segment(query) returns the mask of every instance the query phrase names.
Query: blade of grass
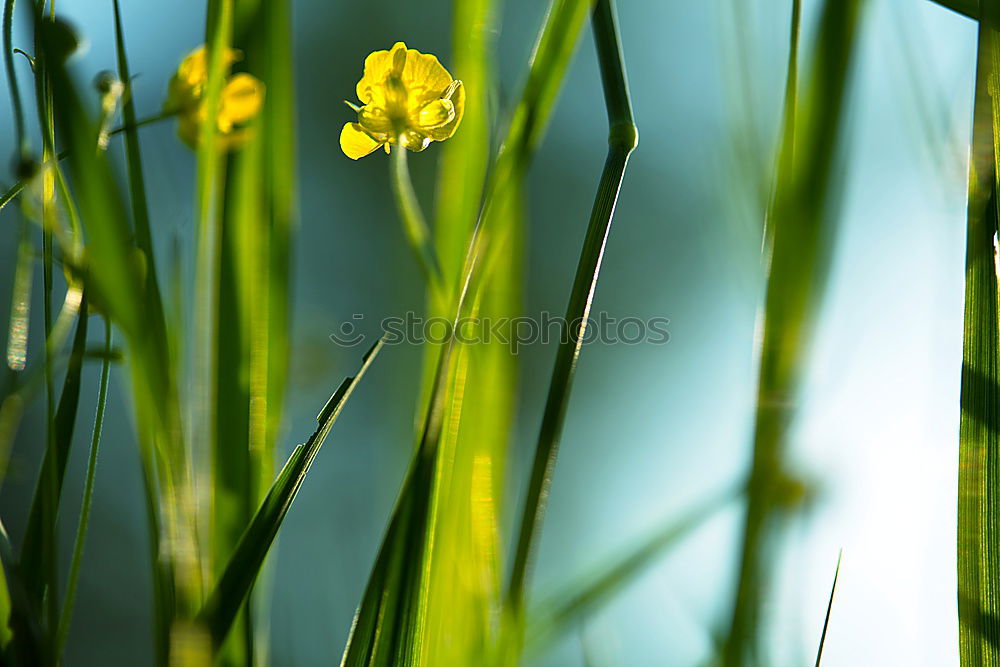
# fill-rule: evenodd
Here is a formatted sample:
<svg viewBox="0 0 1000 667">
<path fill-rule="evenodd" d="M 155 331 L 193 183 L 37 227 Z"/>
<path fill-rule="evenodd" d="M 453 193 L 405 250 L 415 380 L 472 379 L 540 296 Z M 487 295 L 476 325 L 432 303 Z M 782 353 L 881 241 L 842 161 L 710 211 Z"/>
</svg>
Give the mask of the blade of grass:
<svg viewBox="0 0 1000 667">
<path fill-rule="evenodd" d="M 246 129 L 250 136 L 245 146 L 227 156 L 222 217 L 222 251 L 220 272 L 216 439 L 213 523 L 213 568 L 220 575 L 274 477 L 275 442 L 281 417 L 287 371 L 289 311 L 289 260 L 294 202 L 294 127 L 291 35 L 288 0 L 238 0 L 234 5 L 232 45 L 245 55 L 234 67 L 261 79 L 266 91 L 261 112 Z M 215 658 L 222 664 L 245 664 L 254 661 L 254 650 L 266 642 L 267 592 L 265 572 L 256 578 L 253 594 L 236 620 L 241 630 L 232 633 Z"/>
<path fill-rule="evenodd" d="M 601 264 L 619 192 L 629 157 L 638 144 L 638 133 L 633 118 L 616 19 L 612 0 L 598 0 L 594 8 L 592 20 L 609 123 L 608 152 L 562 326 L 567 329 L 561 337 L 538 438 L 521 520 L 507 595 L 507 603 L 516 625 L 521 623 L 528 579 L 547 497 L 586 323 L 595 292 Z"/>
<path fill-rule="evenodd" d="M 93 494 L 97 460 L 106 406 L 110 371 L 110 356 L 106 356 L 102 364 L 95 419 L 92 434 L 80 514 L 78 522 L 71 562 L 67 581 L 67 585 L 56 638 L 56 655 L 62 657 L 70 626 L 88 527 Z M 105 319 L 105 334 L 104 351 L 110 355 L 112 347 L 112 331 L 110 323 Z"/>
<path fill-rule="evenodd" d="M 47 532 L 54 528 L 46 523 L 48 519 L 54 522 L 61 496 L 64 477 L 72 441 L 80 393 L 82 368 L 87 339 L 88 319 L 86 315 L 86 295 L 77 303 L 82 312 L 78 319 L 68 367 L 53 422 L 53 446 L 45 452 L 29 513 L 29 517 L 20 555 L 21 568 L 29 592 L 39 603 L 47 596 L 58 596 L 58 589 L 46 588 L 51 586 L 44 571 L 48 559 L 55 554 L 46 554 Z M 47 511 L 52 512 L 53 516 L 47 517 Z"/>
<path fill-rule="evenodd" d="M 734 493 L 728 492 L 700 504 L 677 517 L 672 517 L 633 546 L 619 553 L 585 575 L 574 578 L 570 583 L 541 601 L 528 613 L 527 649 L 531 652 L 540 652 L 599 610 L 633 582 L 668 551 L 734 498 Z"/>
<path fill-rule="evenodd" d="M 55 194 L 55 139 L 52 83 L 48 73 L 46 52 L 39 53 L 37 27 L 36 23 L 35 45 L 36 49 L 34 73 L 35 77 L 36 104 L 42 136 L 41 208 L 43 296 L 43 322 L 46 340 L 52 339 L 53 261 L 53 234 L 58 224 Z M 56 468 L 51 464 L 42 468 L 43 476 L 40 482 L 40 547 L 37 554 L 38 566 L 44 577 L 44 584 L 28 592 L 37 594 L 45 610 L 46 628 L 50 636 L 55 632 L 58 621 L 58 548 L 56 537 L 59 480 Z M 46 420 L 46 458 L 54 462 L 57 457 L 55 390 L 51 349 L 47 349 L 44 357 Z M 46 664 L 56 665 L 59 659 L 51 652 L 54 648 L 50 643 L 46 643 Z M 40 17 L 45 12 L 45 0 L 36 0 L 35 9 Z M 55 17 L 55 2 L 50 5 L 49 20 Z"/>
<path fill-rule="evenodd" d="M 365 354 L 363 363 L 356 376 L 347 378 L 330 398 L 317 417 L 318 427 L 305 444 L 298 446 L 289 458 L 239 542 L 237 547 L 200 614 L 200 618 L 210 630 L 214 646 L 221 645 L 263 565 L 265 559 L 283 521 L 320 449 L 347 401 L 379 352 L 383 343 L 381 339 Z"/>
<path fill-rule="evenodd" d="M 834 167 L 860 14 L 859 1 L 827 0 L 823 6 L 806 95 L 795 117 L 794 135 L 786 125 L 782 132 L 783 151 L 794 145 L 793 159 L 779 161 L 776 190 L 768 216 L 773 241 L 763 316 L 763 331 L 752 466 L 747 484 L 747 507 L 742 539 L 738 580 L 729 631 L 724 644 L 724 664 L 730 667 L 752 664 L 758 659 L 756 638 L 760 628 L 760 610 L 767 572 L 766 551 L 777 537 L 776 523 L 790 500 L 787 493 L 795 486 L 785 470 L 784 455 L 789 427 L 795 415 L 796 393 L 806 362 L 812 324 L 822 295 L 835 220 L 832 212 Z"/>
<path fill-rule="evenodd" d="M 15 5 L 15 0 L 5 0 L 4 4 L 2 25 L 3 39 L 4 63 L 13 113 L 19 154 L 19 158 L 22 163 L 19 167 L 23 167 L 29 153 L 24 114 L 16 72 L 14 68 L 14 49 L 12 43 L 13 18 Z M 1 207 L 6 202 L 0 202 Z"/>
<path fill-rule="evenodd" d="M 842 559 L 842 549 L 838 555 L 836 567 L 825 616 L 820 639 L 818 646 L 815 667 L 820 667 L 832 610 L 833 603 Z"/>
<path fill-rule="evenodd" d="M 422 653 L 443 664 L 488 664 L 500 602 L 501 582 L 499 512 L 504 505 L 504 477 L 517 385 L 516 364 L 507 347 L 497 340 L 463 348 L 455 369 L 455 388 L 446 408 L 430 527 L 434 536 L 427 579 L 427 617 Z M 463 81 L 467 103 L 461 131 L 443 145 L 437 184 L 437 212 L 433 238 L 447 286 L 459 280 L 467 245 L 476 220 L 489 163 L 491 139 L 490 97 L 493 90 L 493 36 L 497 30 L 493 0 L 453 1 L 452 62 L 456 75 Z M 496 322 L 520 315 L 519 298 L 523 284 L 519 243 L 521 220 L 505 219 L 499 224 L 511 230 L 507 247 L 491 254 L 499 266 L 490 271 L 473 310 L 480 318 Z M 430 390 L 439 347 L 425 345 L 425 396 Z M 430 302 L 431 316 L 447 317 L 452 313 Z"/>
<path fill-rule="evenodd" d="M 959 456 L 957 549 L 960 659 L 962 665 L 1000 665 L 1000 535 L 996 532 L 1000 521 L 1000 506 L 997 502 L 997 485 L 1000 479 L 1000 335 L 998 329 L 996 238 L 998 227 L 997 181 L 1000 153 L 996 145 L 1000 134 L 1000 110 L 993 98 L 1000 75 L 1000 12 L 994 3 L 987 3 L 985 19 L 980 22 L 972 144 L 970 152 L 963 347 Z"/>
</svg>

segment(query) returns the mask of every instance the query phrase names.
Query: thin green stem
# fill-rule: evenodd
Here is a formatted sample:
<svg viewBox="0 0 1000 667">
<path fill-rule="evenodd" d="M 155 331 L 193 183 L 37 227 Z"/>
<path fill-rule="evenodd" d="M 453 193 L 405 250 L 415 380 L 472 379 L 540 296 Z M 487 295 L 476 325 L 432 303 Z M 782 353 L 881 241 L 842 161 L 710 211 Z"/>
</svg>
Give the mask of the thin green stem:
<svg viewBox="0 0 1000 667">
<path fill-rule="evenodd" d="M 629 157 L 638 143 L 638 133 L 633 118 L 616 19 L 612 0 L 598 0 L 594 8 L 592 20 L 609 122 L 609 148 L 572 289 L 563 326 L 571 328 L 568 336 L 562 336 L 551 380 L 522 516 L 506 601 L 517 618 L 522 614 L 527 582 L 542 520 L 581 345 L 619 192 Z"/>
<path fill-rule="evenodd" d="M 105 355 L 102 365 L 97 406 L 92 436 L 81 509 L 76 534 L 67 584 L 67 590 L 60 617 L 56 642 L 56 655 L 61 656 L 65 647 L 71 620 L 88 527 L 93 495 L 97 459 L 102 431 L 108 391 L 112 342 L 112 330 L 110 321 L 105 320 Z"/>
<path fill-rule="evenodd" d="M 26 185 L 28 181 L 23 179 L 16 182 L 2 194 L 0 194 L 0 210 L 21 193 Z M 178 114 L 178 110 L 168 110 L 156 115 L 139 120 L 134 125 L 135 129 L 167 119 L 174 117 Z M 108 136 L 115 136 L 129 129 L 130 125 L 127 123 L 110 131 Z M 63 150 L 55 157 L 59 161 L 64 160 L 69 154 L 69 150 Z"/>
<path fill-rule="evenodd" d="M 407 153 L 400 140 L 391 148 L 391 183 L 397 206 L 407 239 L 417 256 L 426 275 L 433 299 L 438 303 L 447 306 L 443 285 L 442 273 L 425 218 L 413 187 L 408 168 Z"/>
<path fill-rule="evenodd" d="M 27 156 L 28 150 L 24 114 L 19 88 L 14 67 L 14 50 L 12 44 L 12 29 L 15 0 L 5 0 L 3 15 L 3 38 L 4 62 L 13 110 L 19 152 L 22 160 Z"/>
<path fill-rule="evenodd" d="M 836 231 L 837 217 L 831 210 L 837 193 L 835 186 L 838 148 L 843 130 L 847 96 L 863 2 L 859 0 L 826 0 L 822 5 L 805 94 L 799 101 L 797 114 L 784 118 L 795 123 L 782 128 L 782 149 L 787 154 L 779 158 L 775 189 L 768 214 L 769 261 L 765 262 L 768 272 L 760 341 L 760 361 L 752 459 L 746 487 L 746 505 L 731 616 L 722 648 L 722 665 L 740 667 L 761 663 L 759 639 L 771 571 L 768 556 L 782 535 L 781 527 L 796 507 L 798 482 L 789 475 L 786 460 L 790 427 L 796 415 L 797 399 L 811 343 L 811 334 L 827 278 L 831 240 Z M 796 27 L 793 15 L 793 40 Z"/>
</svg>

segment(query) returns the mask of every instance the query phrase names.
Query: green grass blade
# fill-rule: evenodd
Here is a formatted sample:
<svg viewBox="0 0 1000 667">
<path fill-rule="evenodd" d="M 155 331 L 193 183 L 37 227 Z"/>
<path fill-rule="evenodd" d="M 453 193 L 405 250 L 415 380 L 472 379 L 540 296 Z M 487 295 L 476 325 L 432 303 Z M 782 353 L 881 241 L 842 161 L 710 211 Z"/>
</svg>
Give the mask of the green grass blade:
<svg viewBox="0 0 1000 667">
<path fill-rule="evenodd" d="M 572 328 L 561 338 L 547 397 L 523 510 L 507 596 L 507 601 L 516 620 L 522 614 L 528 576 L 536 545 L 570 394 L 582 341 L 583 328 L 590 311 L 617 199 L 629 157 L 638 143 L 638 134 L 633 118 L 616 19 L 611 0 L 598 0 L 593 13 L 593 25 L 609 122 L 609 148 L 574 280 L 563 326 Z"/>
<path fill-rule="evenodd" d="M 538 652 L 544 650 L 550 642 L 558 640 L 588 617 L 598 611 L 629 585 L 674 546 L 703 524 L 715 513 L 733 499 L 734 493 L 727 493 L 702 503 L 678 517 L 672 517 L 633 546 L 623 551 L 588 573 L 575 579 L 557 592 L 544 599 L 529 611 L 527 629 L 527 646 L 529 651 Z"/>
<path fill-rule="evenodd" d="M 289 269 L 294 208 L 295 159 L 291 33 L 288 0 L 238 0 L 234 5 L 232 45 L 245 55 L 234 67 L 261 79 L 266 90 L 261 111 L 246 128 L 249 138 L 246 144 L 226 157 L 221 216 L 222 226 L 218 301 L 217 396 L 213 458 L 212 558 L 215 574 L 221 573 L 274 478 L 274 452 L 285 392 L 289 333 Z M 221 665 L 253 663 L 260 628 L 266 627 L 267 588 L 259 578 L 244 612 L 235 620 L 241 630 L 231 633 L 218 658 Z"/>
<path fill-rule="evenodd" d="M 135 104 L 135 98 L 124 39 L 124 32 L 119 0 L 113 0 L 117 65 L 119 79 L 127 88 L 122 101 L 123 128 L 131 210 L 137 248 L 143 253 L 147 298 L 155 300 L 150 312 L 163 313 L 158 283 L 148 207 Z M 155 329 L 165 328 L 165 324 L 159 323 Z"/>
<path fill-rule="evenodd" d="M 439 664 L 487 663 L 501 598 L 501 539 L 498 516 L 504 505 L 504 477 L 517 393 L 516 363 L 508 348 L 498 341 L 485 342 L 463 349 L 455 369 L 455 387 L 446 406 L 445 427 L 440 444 L 435 496 L 430 519 L 434 536 L 427 579 L 427 608 L 422 654 Z M 434 238 L 446 285 L 454 285 L 460 278 L 467 245 L 477 219 L 490 158 L 492 117 L 494 37 L 497 31 L 494 0 L 455 0 L 452 4 L 452 72 L 464 82 L 466 110 L 460 132 L 443 145 L 437 183 L 437 210 Z M 477 316 L 496 322 L 520 315 L 520 296 L 523 284 L 520 219 L 509 219 L 516 212 L 495 211 L 497 223 L 510 231 L 506 247 L 492 253 L 490 274 L 477 298 Z M 425 394 L 430 391 L 439 347 L 425 346 Z M 449 317 L 452 313 L 431 303 L 431 316 Z"/>
<path fill-rule="evenodd" d="M 787 431 L 795 413 L 796 393 L 807 357 L 813 320 L 823 291 L 831 239 L 836 228 L 832 208 L 835 157 L 839 141 L 861 6 L 860 1 L 827 0 L 823 7 L 805 96 L 795 118 L 794 135 L 786 125 L 782 135 L 783 149 L 794 144 L 794 159 L 781 161 L 767 221 L 773 228 L 764 318 L 753 457 L 747 488 L 747 507 L 740 551 L 739 572 L 732 615 L 724 648 L 724 665 L 737 667 L 757 661 L 756 637 L 761 625 L 760 612 L 767 576 L 767 551 L 776 537 L 776 522 L 791 501 L 789 495 L 795 486 L 784 467 Z"/>
<path fill-rule="evenodd" d="M 46 450 L 32 502 L 20 557 L 21 569 L 29 592 L 38 603 L 47 595 L 58 596 L 58 591 L 44 589 L 51 584 L 46 581 L 45 568 L 49 558 L 56 558 L 54 553 L 46 553 L 46 549 L 55 545 L 46 545 L 46 533 L 53 528 L 46 525 L 47 518 L 54 522 L 61 496 L 64 477 L 73 435 L 80 393 L 82 368 L 86 346 L 87 334 L 86 295 L 80 301 L 81 314 L 78 320 L 71 351 L 69 364 L 53 421 L 53 447 Z"/>
<path fill-rule="evenodd" d="M 89 518 L 93 495 L 98 451 L 101 438 L 108 391 L 112 343 L 112 332 L 110 323 L 105 320 L 105 338 L 104 349 L 107 355 L 103 360 L 97 399 L 97 407 L 92 434 L 80 514 L 78 522 L 65 596 L 62 608 L 56 640 L 56 655 L 61 656 L 65 647 L 70 625 L 89 522 Z"/>
<path fill-rule="evenodd" d="M 818 646 L 815 667 L 820 667 L 831 615 L 834 599 L 842 558 L 842 549 L 838 556 L 836 567 L 825 616 L 820 639 Z"/>
<path fill-rule="evenodd" d="M 316 419 L 320 425 L 304 445 L 299 445 L 289 458 L 239 542 L 233 555 L 200 614 L 200 618 L 210 630 L 214 646 L 221 645 L 262 567 L 270 547 L 310 468 L 332 427 L 349 398 L 377 355 L 382 345 L 381 340 L 369 350 L 357 375 L 346 379 L 329 400 Z"/>
<path fill-rule="evenodd" d="M 998 331 L 997 272 L 995 257 L 995 239 L 998 229 L 997 181 L 1000 158 L 996 140 L 1000 133 L 1000 108 L 992 98 L 1000 73 L 1000 35 L 996 5 L 991 3 L 986 6 L 989 13 L 979 26 L 979 43 L 969 180 L 960 430 L 958 527 L 957 544 L 960 658 L 962 666 L 1000 665 L 1000 533 L 1000 506 L 997 502 L 997 485 L 1000 481 L 1000 335 Z"/>
<path fill-rule="evenodd" d="M 28 154 L 28 147 L 24 114 L 19 87 L 14 66 L 14 50 L 12 42 L 13 19 L 15 4 L 15 0 L 5 0 L 4 4 L 2 24 L 3 36 L 2 44 L 4 53 L 4 63 L 15 124 L 15 128 L 18 146 L 19 156 L 22 161 L 26 159 Z M 0 199 L 0 209 L 6 202 Z"/>
</svg>

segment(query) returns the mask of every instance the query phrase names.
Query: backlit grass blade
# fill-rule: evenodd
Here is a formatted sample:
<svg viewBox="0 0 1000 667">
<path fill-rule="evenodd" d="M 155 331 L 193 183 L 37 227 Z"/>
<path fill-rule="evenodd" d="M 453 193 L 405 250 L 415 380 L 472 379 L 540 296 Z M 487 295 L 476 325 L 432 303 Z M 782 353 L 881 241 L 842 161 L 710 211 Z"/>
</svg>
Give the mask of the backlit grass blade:
<svg viewBox="0 0 1000 667">
<path fill-rule="evenodd" d="M 422 652 L 441 665 L 484 659 L 494 631 L 493 623 L 499 608 L 501 567 L 498 511 L 503 507 L 505 466 L 517 387 L 514 359 L 505 345 L 496 341 L 464 347 L 455 367 L 455 386 L 446 405 L 430 530 L 434 535 L 427 585 L 427 614 Z M 454 285 L 460 278 L 468 243 L 477 219 L 490 157 L 492 114 L 494 39 L 497 28 L 493 0 L 453 1 L 451 70 L 463 81 L 466 96 L 465 113 L 459 133 L 441 145 L 434 241 L 446 285 Z M 503 251 L 492 254 L 498 263 L 483 286 L 476 311 L 481 318 L 517 317 L 520 313 L 516 304 L 523 284 L 520 253 L 512 242 Z M 425 393 L 429 392 L 440 346 L 425 345 Z M 430 294 L 430 315 L 448 318 L 452 313 Z M 503 222 L 504 226 L 520 226 L 520 221 Z"/>
<path fill-rule="evenodd" d="M 608 151 L 562 326 L 566 335 L 561 336 L 543 415 L 519 528 L 507 596 L 507 603 L 515 621 L 521 619 L 527 588 L 527 580 L 537 543 L 549 488 L 587 319 L 593 299 L 618 196 L 629 157 L 638 144 L 638 134 L 633 118 L 616 19 L 612 0 L 598 0 L 593 12 L 593 26 L 609 123 Z"/>
<path fill-rule="evenodd" d="M 836 159 L 861 8 L 859 0 L 827 0 L 822 7 L 813 55 L 793 130 L 787 125 L 782 129 L 782 150 L 794 145 L 792 160 L 781 160 L 768 216 L 772 244 L 762 324 L 762 343 L 752 464 L 747 484 L 747 508 L 740 549 L 739 572 L 732 614 L 724 646 L 724 664 L 728 667 L 739 667 L 759 661 L 757 638 L 762 626 L 761 609 L 768 581 L 768 556 L 776 538 L 778 522 L 794 501 L 796 482 L 790 477 L 784 460 L 789 430 L 795 416 L 797 390 L 806 364 L 813 322 L 823 293 L 830 248 L 835 230 Z"/>
<path fill-rule="evenodd" d="M 289 312 L 289 256 L 293 222 L 295 161 L 291 35 L 288 0 L 238 0 L 234 6 L 232 45 L 243 53 L 243 59 L 233 67 L 260 79 L 266 89 L 260 114 L 246 127 L 249 137 L 245 145 L 227 156 L 222 199 L 222 230 L 218 303 L 217 396 L 213 458 L 212 558 L 214 571 L 220 574 L 273 479 L 275 441 L 281 418 L 287 371 Z M 242 630 L 230 634 L 220 661 L 227 664 L 254 662 L 255 626 L 266 626 L 260 617 L 266 612 L 267 589 L 259 580 L 253 591 L 258 604 L 248 604 L 238 621 Z"/>
<path fill-rule="evenodd" d="M 599 610 L 621 592 L 675 545 L 699 527 L 718 510 L 733 499 L 734 494 L 728 493 L 703 503 L 677 517 L 672 517 L 633 546 L 623 551 L 583 576 L 574 579 L 557 592 L 544 599 L 531 609 L 528 615 L 526 644 L 530 652 L 542 652 L 550 643 L 559 639 Z"/>
<path fill-rule="evenodd" d="M 231 560 L 227 564 L 200 614 L 201 619 L 209 629 L 215 646 L 221 645 L 260 571 L 272 543 L 312 464 L 342 409 L 382 347 L 381 339 L 366 354 L 362 365 L 356 376 L 346 379 L 328 401 L 317 417 L 318 427 L 305 444 L 298 446 L 289 458 L 239 542 Z"/>
<path fill-rule="evenodd" d="M 993 97 L 1000 77 L 1000 32 L 997 28 L 1000 10 L 994 2 L 986 5 L 987 14 L 980 23 L 977 70 L 969 180 L 963 357 L 961 393 L 957 547 L 960 657 L 962 666 L 1000 665 L 1000 494 L 1000 339 L 998 332 L 996 237 L 998 229 L 997 177 L 1000 160 L 996 142 L 1000 131 L 1000 108 Z"/>
</svg>

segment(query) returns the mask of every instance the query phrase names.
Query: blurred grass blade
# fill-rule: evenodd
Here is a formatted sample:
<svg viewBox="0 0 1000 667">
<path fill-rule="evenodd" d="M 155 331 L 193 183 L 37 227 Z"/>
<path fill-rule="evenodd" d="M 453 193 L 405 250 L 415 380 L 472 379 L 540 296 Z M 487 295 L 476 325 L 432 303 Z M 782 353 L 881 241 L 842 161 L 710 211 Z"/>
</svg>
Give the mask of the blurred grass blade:
<svg viewBox="0 0 1000 667">
<path fill-rule="evenodd" d="M 24 370 L 26 363 L 27 347 L 30 319 L 30 307 L 33 278 L 33 270 L 35 250 L 31 240 L 29 223 L 25 220 L 21 224 L 21 231 L 15 266 L 6 352 L 6 363 L 11 370 L 17 372 Z"/>
<path fill-rule="evenodd" d="M 507 600 L 516 622 L 522 614 L 530 566 L 535 551 L 570 395 L 583 335 L 593 298 L 618 196 L 629 157 L 638 143 L 638 134 L 633 118 L 616 19 L 612 0 L 598 0 L 593 13 L 593 26 L 609 123 L 608 151 L 562 326 L 574 328 L 562 334 L 550 383 L 519 529 Z"/>
<path fill-rule="evenodd" d="M 317 417 L 318 427 L 305 444 L 298 446 L 289 458 L 239 542 L 231 560 L 227 564 L 216 586 L 200 614 L 201 619 L 209 629 L 215 646 L 221 645 L 256 578 L 283 521 L 321 447 L 344 406 L 382 347 L 381 339 L 365 354 L 363 363 L 356 376 L 346 379 L 332 396 Z"/>
<path fill-rule="evenodd" d="M 842 549 L 839 554 L 836 566 L 823 625 L 820 640 L 818 646 L 815 667 L 820 667 L 830 619 L 842 558 Z"/>
<path fill-rule="evenodd" d="M 1000 469 L 1000 336 L 998 332 L 996 241 L 998 226 L 997 178 L 1000 156 L 996 145 L 1000 130 L 1000 108 L 994 98 L 1000 75 L 1000 22 L 1000 7 L 990 2 L 984 8 L 988 13 L 979 24 L 979 43 L 969 180 L 963 358 L 961 392 L 958 527 L 957 541 L 960 657 L 963 667 L 1000 664 L 1000 505 L 997 501 Z"/>
<path fill-rule="evenodd" d="M 786 439 L 795 416 L 796 394 L 806 364 L 813 321 L 824 289 L 831 244 L 835 230 L 835 166 L 860 15 L 860 0 L 826 0 L 822 9 L 806 91 L 795 117 L 794 132 L 786 125 L 782 130 L 782 151 L 792 144 L 795 152 L 791 160 L 779 160 L 779 172 L 768 216 L 773 241 L 762 323 L 762 341 L 753 456 L 747 487 L 747 503 L 735 599 L 723 652 L 726 667 L 741 667 L 762 659 L 757 654 L 757 637 L 762 627 L 760 611 L 766 588 L 769 549 L 777 538 L 777 522 L 796 500 L 800 485 L 790 477 L 784 462 Z"/>
<path fill-rule="evenodd" d="M 217 318 L 215 437 L 212 473 L 213 477 L 211 549 L 213 574 L 220 575 L 274 478 L 275 443 L 281 419 L 287 372 L 289 313 L 289 258 L 293 219 L 295 158 L 290 8 L 288 0 L 237 0 L 234 5 L 232 46 L 245 56 L 233 68 L 261 79 L 265 92 L 261 112 L 246 126 L 247 143 L 226 156 L 220 197 L 221 237 Z M 247 604 L 236 620 L 239 630 L 232 632 L 216 658 L 220 665 L 253 664 L 256 649 L 264 647 L 268 608 L 266 578 L 258 578 Z"/>
<path fill-rule="evenodd" d="M 586 575 L 576 578 L 559 592 L 543 600 L 528 613 L 526 642 L 528 650 L 536 653 L 542 651 L 604 606 L 631 584 L 670 549 L 707 521 L 717 511 L 733 499 L 734 493 L 727 493 L 702 503 L 678 517 L 672 517 L 632 547 L 623 551 Z"/>
<path fill-rule="evenodd" d="M 430 549 L 423 654 L 437 664 L 488 663 L 486 655 L 494 633 L 494 620 L 499 610 L 501 583 L 499 512 L 503 506 L 504 474 L 517 390 L 516 362 L 505 345 L 496 340 L 462 348 L 454 370 L 455 383 L 446 406 L 429 530 L 435 535 Z M 453 286 L 459 281 L 469 241 L 478 216 L 490 158 L 491 130 L 495 114 L 491 107 L 497 4 L 492 0 L 452 0 L 452 70 L 463 82 L 466 98 L 465 113 L 460 131 L 441 146 L 434 239 L 445 286 Z M 504 251 L 492 253 L 495 264 L 478 297 L 475 312 L 483 321 L 517 317 L 523 281 L 520 220 L 503 220 L 503 226 L 513 229 Z M 422 398 L 430 393 L 440 345 L 424 345 L 424 380 Z M 431 293 L 428 298 L 431 317 L 451 317 L 450 304 L 445 307 Z"/>
</svg>

